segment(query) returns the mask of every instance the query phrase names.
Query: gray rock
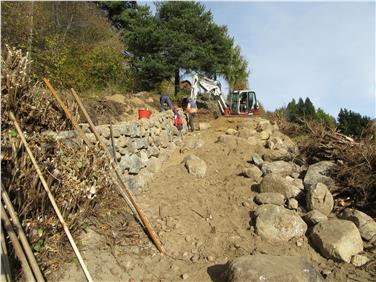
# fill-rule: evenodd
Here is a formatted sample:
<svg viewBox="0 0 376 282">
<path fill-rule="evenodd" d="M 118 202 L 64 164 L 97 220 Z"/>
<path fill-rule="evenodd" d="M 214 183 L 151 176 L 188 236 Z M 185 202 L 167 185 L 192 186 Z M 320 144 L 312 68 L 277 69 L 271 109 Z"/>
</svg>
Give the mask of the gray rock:
<svg viewBox="0 0 376 282">
<path fill-rule="evenodd" d="M 349 209 L 344 210 L 339 216 L 340 218 L 352 221 L 357 227 L 359 230 L 362 238 L 366 240 L 370 240 L 374 237 L 376 236 L 376 222 L 371 217 L 364 213 L 360 211 L 353 209 L 347 208 Z"/>
<path fill-rule="evenodd" d="M 119 125 L 113 125 L 112 128 L 113 137 L 116 138 L 120 137 L 121 135 L 121 129 Z"/>
<path fill-rule="evenodd" d="M 154 157 L 158 157 L 160 152 L 161 151 L 157 148 L 159 147 L 153 146 L 151 146 L 147 148 L 147 154 L 149 158 L 153 156 Z"/>
<path fill-rule="evenodd" d="M 147 155 L 146 150 L 141 150 L 138 154 L 138 155 L 140 158 L 142 162 L 144 167 L 148 165 L 149 159 Z"/>
<path fill-rule="evenodd" d="M 281 148 L 283 144 L 283 142 L 281 138 L 279 137 L 272 136 L 267 140 L 266 144 L 266 148 L 268 148 L 272 150 L 275 148 L 278 149 L 276 148 Z"/>
<path fill-rule="evenodd" d="M 298 201 L 294 198 L 290 198 L 289 200 L 288 198 L 288 208 L 293 210 L 297 210 L 299 206 L 299 205 Z"/>
<path fill-rule="evenodd" d="M 323 183 L 329 187 L 330 187 L 335 184 L 333 179 L 329 177 L 330 173 L 336 166 L 333 162 L 329 161 L 322 161 L 311 165 L 310 165 L 304 178 L 304 183 L 305 189 L 309 190 L 311 187 L 319 182 Z"/>
<path fill-rule="evenodd" d="M 257 167 L 261 167 L 261 166 L 263 163 L 264 162 L 262 158 L 256 153 L 252 155 L 252 161 Z"/>
<path fill-rule="evenodd" d="M 110 130 L 108 126 L 106 125 L 100 125 L 102 126 L 97 126 L 96 129 L 97 133 L 107 139 L 110 138 Z"/>
<path fill-rule="evenodd" d="M 201 159 L 194 155 L 188 155 L 184 160 L 185 166 L 190 174 L 191 174 L 199 178 L 201 178 L 205 177 L 206 172 L 207 168 L 205 161 L 201 160 Z"/>
<path fill-rule="evenodd" d="M 120 161 L 119 164 L 120 168 L 124 171 L 125 170 L 129 170 L 129 169 L 131 166 L 132 161 L 129 154 L 126 154 L 122 156 Z"/>
<path fill-rule="evenodd" d="M 162 164 L 161 162 L 158 158 L 152 157 L 149 161 L 148 166 L 148 170 L 149 168 L 150 172 L 155 173 L 159 172 L 161 168 Z"/>
<path fill-rule="evenodd" d="M 282 206 L 279 206 L 271 204 L 267 204 L 257 207 L 255 213 L 256 219 L 256 223 L 255 225 L 257 234 L 266 239 L 272 241 L 289 241 L 290 239 L 300 237 L 304 235 L 307 229 L 307 225 L 296 212 L 286 209 Z"/>
<path fill-rule="evenodd" d="M 282 160 L 285 161 L 290 161 L 294 158 L 293 157 L 289 151 L 286 149 L 282 148 L 280 149 L 274 150 L 270 150 L 266 151 L 263 155 L 263 159 L 266 161 L 270 162 Z"/>
<path fill-rule="evenodd" d="M 244 176 L 251 179 L 253 181 L 259 183 L 261 180 L 262 173 L 260 169 L 257 166 L 253 165 L 250 167 L 244 168 L 241 173 Z"/>
<path fill-rule="evenodd" d="M 283 177 L 282 176 L 271 173 L 272 174 L 267 174 L 263 179 L 260 184 L 260 191 L 261 193 L 270 192 L 274 192 L 283 194 L 286 198 L 292 198 L 298 196 L 301 192 L 301 190 L 290 183 Z"/>
<path fill-rule="evenodd" d="M 312 242 L 313 246 L 317 248 L 324 257 L 342 261 L 349 263 L 353 255 L 357 254 L 363 250 L 363 243 L 359 232 L 354 223 L 350 221 L 337 219 L 333 220 L 322 221 L 313 227 L 312 233 L 310 237 Z"/>
<path fill-rule="evenodd" d="M 351 259 L 351 264 L 352 264 L 357 267 L 359 267 L 365 264 L 369 261 L 369 257 L 368 259 L 367 256 L 363 255 L 354 255 Z"/>
<path fill-rule="evenodd" d="M 254 201 L 258 204 L 268 204 L 283 205 L 285 201 L 285 196 L 279 193 L 276 193 L 269 192 L 265 193 L 261 193 L 256 195 L 254 199 Z"/>
<path fill-rule="evenodd" d="M 278 282 L 320 282 L 324 280 L 320 273 L 316 270 L 306 257 L 294 256 L 276 256 L 270 255 L 258 254 L 256 255 L 249 255 L 236 258 L 226 264 L 227 281 L 232 282 L 257 282 L 261 281 Z"/>
<path fill-rule="evenodd" d="M 314 210 L 310 211 L 303 216 L 303 220 L 309 225 L 307 226 L 313 226 L 322 221 L 328 220 L 328 217 L 319 211 L 317 210 Z"/>
<path fill-rule="evenodd" d="M 125 136 L 120 136 L 117 141 L 117 147 L 124 148 L 127 146 L 128 140 Z"/>
<path fill-rule="evenodd" d="M 262 165 L 261 169 L 265 176 L 266 175 L 271 173 L 276 174 L 277 174 L 281 176 L 287 176 L 291 174 L 294 170 L 294 166 L 290 163 L 283 161 L 277 161 L 273 162 L 264 162 Z"/>
<path fill-rule="evenodd" d="M 141 184 L 138 182 L 139 178 L 137 178 L 134 176 L 125 176 L 124 179 L 124 181 L 129 189 L 130 189 L 132 193 L 136 195 L 140 193 L 142 189 L 142 184 Z"/>
<path fill-rule="evenodd" d="M 326 215 L 329 215 L 333 208 L 334 202 L 332 194 L 330 192 L 325 184 L 321 183 L 316 183 L 318 184 L 313 185 L 308 191 L 306 195 L 307 208 L 309 211 L 312 210 L 317 210 L 321 212 Z"/>
<path fill-rule="evenodd" d="M 162 131 L 160 137 L 160 141 L 162 149 L 163 148 L 167 148 L 169 144 L 170 140 L 168 135 L 166 131 Z"/>
<path fill-rule="evenodd" d="M 131 122 L 129 125 L 129 133 L 131 137 L 141 137 L 141 132 L 139 124 L 136 122 Z"/>
<path fill-rule="evenodd" d="M 84 134 L 86 135 L 90 142 L 94 144 L 97 143 L 97 140 L 94 134 L 92 133 L 88 133 Z"/>
<path fill-rule="evenodd" d="M 141 158 L 135 154 L 132 154 L 130 157 L 130 162 L 131 160 L 129 171 L 130 174 L 137 174 L 140 170 L 140 169 L 144 167 L 144 164 Z"/>
</svg>

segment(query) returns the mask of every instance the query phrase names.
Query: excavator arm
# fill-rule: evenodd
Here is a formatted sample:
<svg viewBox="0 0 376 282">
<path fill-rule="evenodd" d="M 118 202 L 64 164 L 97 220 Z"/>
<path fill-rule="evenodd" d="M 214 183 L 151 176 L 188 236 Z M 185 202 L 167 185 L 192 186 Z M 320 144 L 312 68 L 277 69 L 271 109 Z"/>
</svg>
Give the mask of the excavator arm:
<svg viewBox="0 0 376 282">
<path fill-rule="evenodd" d="M 227 105 L 221 90 L 221 85 L 219 81 L 212 80 L 208 78 L 204 77 L 200 77 L 196 74 L 193 78 L 192 82 L 191 97 L 194 100 L 196 100 L 199 93 L 199 88 L 201 88 L 210 95 L 214 97 L 217 101 L 221 112 L 223 115 L 225 112 L 225 108 L 228 108 L 228 105 Z"/>
</svg>

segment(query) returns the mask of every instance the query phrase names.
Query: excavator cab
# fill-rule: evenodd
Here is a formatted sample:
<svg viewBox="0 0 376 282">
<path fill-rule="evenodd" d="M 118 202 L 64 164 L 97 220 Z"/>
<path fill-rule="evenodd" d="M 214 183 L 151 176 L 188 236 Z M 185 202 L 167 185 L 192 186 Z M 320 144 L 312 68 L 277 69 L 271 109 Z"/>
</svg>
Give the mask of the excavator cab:
<svg viewBox="0 0 376 282">
<path fill-rule="evenodd" d="M 259 107 L 256 96 L 255 92 L 250 90 L 236 90 L 231 93 L 231 103 L 230 108 L 232 116 L 233 115 L 253 115 L 258 113 L 258 109 Z"/>
</svg>

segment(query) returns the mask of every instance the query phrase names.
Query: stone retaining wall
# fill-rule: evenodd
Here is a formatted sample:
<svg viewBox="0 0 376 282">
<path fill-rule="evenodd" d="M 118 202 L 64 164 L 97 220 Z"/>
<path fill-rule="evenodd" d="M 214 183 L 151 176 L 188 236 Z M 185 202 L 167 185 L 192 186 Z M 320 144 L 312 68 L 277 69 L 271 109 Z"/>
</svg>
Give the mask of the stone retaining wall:
<svg viewBox="0 0 376 282">
<path fill-rule="evenodd" d="M 114 124 L 112 128 L 116 152 L 116 157 L 125 181 L 133 193 L 138 193 L 152 177 L 154 173 L 159 171 L 163 162 L 167 160 L 174 149 L 182 144 L 182 136 L 187 130 L 186 123 L 180 133 L 174 125 L 173 114 L 170 110 L 165 112 L 153 114 L 151 118 Z M 101 125 L 96 127 L 97 133 L 102 137 L 110 152 L 112 151 L 109 125 Z M 77 137 L 75 131 L 66 131 L 53 134 L 58 139 L 64 139 Z M 90 141 L 97 143 L 94 134 L 90 132 L 89 128 L 85 126 L 84 130 Z"/>
</svg>

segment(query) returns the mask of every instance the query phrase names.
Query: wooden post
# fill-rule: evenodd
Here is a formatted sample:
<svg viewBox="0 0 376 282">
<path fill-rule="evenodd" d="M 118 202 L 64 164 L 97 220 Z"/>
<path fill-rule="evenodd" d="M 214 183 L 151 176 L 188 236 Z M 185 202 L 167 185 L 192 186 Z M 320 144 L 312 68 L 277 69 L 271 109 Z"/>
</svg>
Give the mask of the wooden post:
<svg viewBox="0 0 376 282">
<path fill-rule="evenodd" d="M 118 169 L 116 162 L 111 161 L 111 164 L 116 175 L 119 183 L 121 184 L 123 193 L 125 192 L 131 202 L 143 224 L 144 224 L 146 230 L 148 234 L 153 241 L 159 251 L 163 254 L 166 253 L 160 241 L 158 236 L 153 229 L 150 224 L 148 220 L 141 209 L 139 208 L 132 195 L 125 184 Z M 85 117 L 93 133 L 105 152 L 108 154 L 108 150 L 106 149 L 106 145 L 104 144 L 96 130 L 94 125 L 91 119 L 82 103 L 80 99 L 74 90 L 75 89 L 71 89 L 74 97 Z"/>
<path fill-rule="evenodd" d="M 48 79 L 44 78 L 43 80 L 50 91 L 51 93 L 57 101 L 64 111 L 67 117 L 72 123 L 75 128 L 80 128 L 80 127 L 74 117 L 70 110 L 67 108 L 65 104 L 55 90 L 50 83 Z M 78 132 L 78 133 L 81 138 L 89 147 L 91 144 L 88 138 L 83 131 L 83 130 L 79 131 Z"/>
<path fill-rule="evenodd" d="M 10 221 L 2 204 L 1 202 L 1 218 L 4 224 L 4 227 L 11 241 L 16 255 L 21 263 L 21 265 L 23 272 L 24 272 L 26 281 L 36 281 L 34 277 L 23 250 L 14 231 Z"/>
<path fill-rule="evenodd" d="M 14 224 L 17 228 L 19 237 L 24 250 L 34 274 L 37 281 L 45 281 L 45 280 L 38 265 L 34 255 L 32 251 L 26 236 L 23 230 L 22 226 L 14 209 L 7 192 L 6 191 L 2 183 L 1 182 L 1 186 L 2 192 L 1 190 L 2 199 L 7 208 L 7 209 L 12 220 Z"/>
<path fill-rule="evenodd" d="M 109 123 L 110 121 L 110 136 L 112 145 L 112 149 L 114 161 L 114 162 L 118 161 L 116 159 L 116 151 L 114 142 L 113 135 L 112 122 L 110 117 Z"/>
<path fill-rule="evenodd" d="M 2 229 L 1 231 L 0 237 L 1 243 L 1 281 L 12 282 L 12 274 L 10 269 L 10 265 L 8 255 L 5 239 L 4 233 Z"/>
<path fill-rule="evenodd" d="M 93 281 L 89 272 L 85 264 L 77 247 L 71 234 L 59 209 L 46 181 L 30 149 L 23 133 L 17 121 L 12 112 L 10 112 L 9 115 L 14 124 L 16 129 L 27 152 L 35 168 L 44 188 L 55 211 L 62 225 L 72 247 L 77 257 L 86 277 L 89 282 Z"/>
</svg>

